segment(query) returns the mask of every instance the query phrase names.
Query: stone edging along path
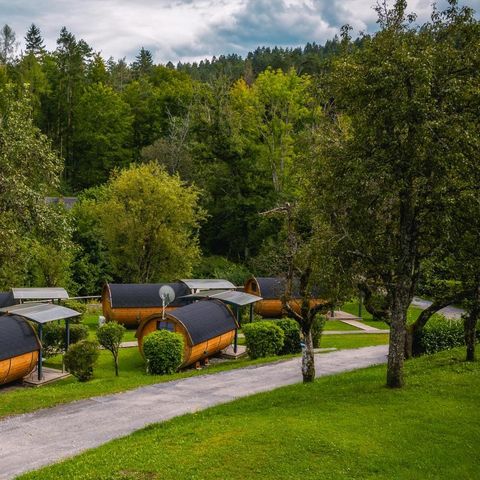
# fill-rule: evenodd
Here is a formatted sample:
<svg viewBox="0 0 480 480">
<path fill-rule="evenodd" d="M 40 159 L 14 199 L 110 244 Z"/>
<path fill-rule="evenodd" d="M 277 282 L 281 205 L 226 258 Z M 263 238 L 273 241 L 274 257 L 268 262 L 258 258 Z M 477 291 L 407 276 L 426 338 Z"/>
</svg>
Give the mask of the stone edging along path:
<svg viewBox="0 0 480 480">
<path fill-rule="evenodd" d="M 301 382 L 300 361 L 298 357 L 286 361 L 249 367 L 206 375 L 196 376 L 175 381 L 151 385 L 120 393 L 82 400 L 26 414 L 8 417 L 0 421 L 0 479 L 4 480 L 61 460 L 114 439 L 127 435 L 152 423 L 165 421 L 177 416 L 194 412 L 250 395 Z M 330 375 L 386 362 L 387 345 L 342 350 L 316 355 L 317 376 Z"/>
</svg>

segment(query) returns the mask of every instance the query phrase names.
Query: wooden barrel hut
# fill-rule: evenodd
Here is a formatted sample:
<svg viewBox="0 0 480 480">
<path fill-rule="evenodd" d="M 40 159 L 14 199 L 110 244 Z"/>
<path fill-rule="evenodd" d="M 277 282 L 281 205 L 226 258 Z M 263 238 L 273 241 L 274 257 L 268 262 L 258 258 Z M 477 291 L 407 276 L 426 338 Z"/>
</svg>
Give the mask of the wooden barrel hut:
<svg viewBox="0 0 480 480">
<path fill-rule="evenodd" d="M 143 356 L 143 340 L 145 336 L 159 329 L 165 329 L 182 334 L 184 338 L 185 348 L 181 367 L 185 367 L 205 358 L 213 355 L 230 345 L 234 338 L 238 325 L 232 312 L 222 301 L 210 299 L 205 299 L 166 313 L 164 320 L 161 313 L 155 314 L 143 320 L 136 333 L 140 350 Z"/>
<path fill-rule="evenodd" d="M 254 309 L 255 313 L 265 318 L 279 318 L 286 315 L 282 303 L 282 296 L 285 292 L 285 279 L 277 277 L 251 277 L 245 282 L 244 292 L 254 295 L 261 296 L 263 299 L 255 304 Z M 301 308 L 300 299 L 301 297 L 298 288 L 298 281 L 294 283 L 290 304 L 295 311 L 299 313 Z M 325 302 L 319 298 L 310 299 L 310 306 L 312 307 Z"/>
<path fill-rule="evenodd" d="M 104 287 L 102 293 L 102 304 L 103 314 L 107 321 L 115 321 L 129 327 L 136 327 L 145 319 L 155 314 L 162 312 L 162 299 L 160 293 L 160 288 L 166 285 L 170 286 L 173 290 L 175 294 L 175 300 L 166 306 L 166 311 L 170 311 L 186 304 L 185 300 L 178 298 L 190 294 L 190 290 L 183 282 L 176 282 L 167 284 L 117 284 L 107 283 Z"/>
<path fill-rule="evenodd" d="M 32 372 L 37 363 L 41 346 L 38 338 L 31 324 L 24 318 L 17 315 L 9 315 L 5 314 L 0 316 L 0 385 L 8 383 L 22 378 Z"/>
</svg>

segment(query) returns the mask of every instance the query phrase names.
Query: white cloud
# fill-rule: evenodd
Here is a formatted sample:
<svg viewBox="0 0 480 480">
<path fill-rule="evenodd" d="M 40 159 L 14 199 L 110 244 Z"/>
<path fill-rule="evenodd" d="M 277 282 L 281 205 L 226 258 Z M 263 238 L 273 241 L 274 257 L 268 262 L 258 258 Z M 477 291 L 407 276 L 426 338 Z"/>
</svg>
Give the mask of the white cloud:
<svg viewBox="0 0 480 480">
<path fill-rule="evenodd" d="M 244 54 L 257 46 L 267 45 L 300 46 L 309 41 L 323 43 L 337 33 L 342 24 L 349 23 L 357 34 L 361 31 L 371 32 L 375 30 L 376 15 L 372 7 L 376 0 L 140 0 L 134 1 L 128 0 L 29 0 L 0 0 L 1 22 L 10 24 L 17 33 L 17 38 L 23 44 L 23 37 L 30 23 L 36 23 L 42 31 L 49 49 L 54 49 L 60 28 L 65 25 L 78 38 L 82 38 L 105 57 L 113 56 L 118 59 L 125 56 L 131 61 L 142 46 L 151 50 L 157 62 L 198 59 L 220 54 L 235 53 Z M 410 0 L 408 10 L 418 12 L 420 20 L 427 20 L 431 10 L 431 0 Z M 469 0 L 469 5 L 480 11 L 480 0 Z M 445 0 L 440 0 L 439 4 L 445 4 Z"/>
</svg>

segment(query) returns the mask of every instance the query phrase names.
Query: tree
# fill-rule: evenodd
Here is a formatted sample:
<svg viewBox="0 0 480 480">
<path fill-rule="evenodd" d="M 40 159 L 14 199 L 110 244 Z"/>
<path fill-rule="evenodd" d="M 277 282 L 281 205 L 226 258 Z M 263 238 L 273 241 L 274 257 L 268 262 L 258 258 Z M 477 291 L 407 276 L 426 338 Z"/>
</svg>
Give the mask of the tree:
<svg viewBox="0 0 480 480">
<path fill-rule="evenodd" d="M 418 30 L 409 23 L 414 17 L 405 14 L 406 2 L 398 0 L 391 11 L 381 5 L 377 8 L 381 30 L 372 37 L 364 37 L 361 48 L 352 46 L 344 30 L 343 55 L 335 61 L 328 86 L 334 100 L 330 105 L 315 169 L 319 207 L 325 213 L 335 233 L 342 238 L 344 257 L 355 265 L 358 280 L 384 292 L 391 326 L 387 374 L 387 386 L 400 388 L 404 383 L 403 370 L 407 311 L 417 286 L 424 259 L 432 255 L 445 237 L 450 203 L 455 203 L 461 178 L 468 183 L 469 171 L 478 169 L 473 148 L 478 141 L 478 125 L 471 120 L 471 108 L 463 109 L 472 90 L 470 84 L 478 79 L 478 69 L 467 74 L 459 66 L 474 43 L 478 41 L 478 23 L 466 9 L 457 9 L 455 1 L 443 15 L 434 15 L 434 22 Z M 455 42 L 454 37 L 459 28 L 465 28 L 469 42 Z"/>
<path fill-rule="evenodd" d="M 143 76 L 148 75 L 151 71 L 153 67 L 153 60 L 152 53 L 146 49 L 142 46 L 139 53 L 135 58 L 135 60 L 132 64 L 132 69 L 135 74 L 137 78 Z"/>
<path fill-rule="evenodd" d="M 15 33 L 11 27 L 7 23 L 0 29 L 0 63 L 7 64 L 12 63 L 16 50 L 18 46 L 18 42 L 16 42 L 16 37 Z"/>
<path fill-rule="evenodd" d="M 45 52 L 45 46 L 43 38 L 40 30 L 36 25 L 32 23 L 27 32 L 25 38 L 26 46 L 26 50 L 25 50 L 27 54 L 32 54 L 37 57 L 41 55 Z"/>
<path fill-rule="evenodd" d="M 73 147 L 76 160 L 74 169 L 72 173 L 72 181 L 76 188 L 85 188 L 101 184 L 107 180 L 111 171 L 115 168 L 121 168 L 128 165 L 132 158 L 132 117 L 129 105 L 110 87 L 97 83 L 86 88 L 75 109 L 76 127 L 73 137 Z"/>
<path fill-rule="evenodd" d="M 309 90 L 311 80 L 307 77 L 299 77 L 292 68 L 288 73 L 268 69 L 259 75 L 253 85 L 249 87 L 244 80 L 238 80 L 232 91 L 234 106 L 237 116 L 238 128 L 241 133 L 239 138 L 240 142 L 251 142 L 257 146 L 256 151 L 258 159 L 269 167 L 275 192 L 282 193 L 292 188 L 292 168 L 298 153 L 297 149 L 299 137 L 298 133 L 303 129 L 314 111 Z"/>
<path fill-rule="evenodd" d="M 96 333 L 99 343 L 107 350 L 111 352 L 114 359 L 115 375 L 118 376 L 118 357 L 119 351 L 123 336 L 126 330 L 124 326 L 114 322 L 108 322 L 98 328 Z"/>
<path fill-rule="evenodd" d="M 312 331 L 317 315 L 326 314 L 351 293 L 349 278 L 346 274 L 335 253 L 337 241 L 328 229 L 328 225 L 324 223 L 312 214 L 310 199 L 306 189 L 305 195 L 297 206 L 286 202 L 284 206 L 262 213 L 266 215 L 282 213 L 285 220 L 283 242 L 272 267 L 283 272 L 285 280 L 285 289 L 282 299 L 283 306 L 289 317 L 299 324 L 304 343 L 304 348 L 302 354 L 302 374 L 304 383 L 312 382 L 315 378 L 315 361 Z M 311 301 L 321 297 L 321 302 Z"/>
<path fill-rule="evenodd" d="M 24 90 L 17 99 L 13 85 L 9 85 L 0 91 L 0 169 L 2 173 L 0 179 L 0 285 L 2 289 L 9 288 L 17 284 L 43 283 L 42 276 L 46 269 L 42 269 L 46 264 L 42 262 L 43 250 L 48 248 L 60 257 L 71 249 L 69 225 L 62 211 L 45 203 L 45 196 L 58 187 L 62 168 L 62 161 L 53 150 L 49 140 L 33 125 L 29 95 Z M 39 276 L 29 277 L 34 266 Z M 68 276 L 62 274 L 57 280 L 66 282 Z"/>
<path fill-rule="evenodd" d="M 99 188 L 97 198 L 82 201 L 78 208 L 83 209 L 98 221 L 98 232 L 103 241 L 114 280 L 124 283 L 149 283 L 188 277 L 194 264 L 198 260 L 200 253 L 198 245 L 198 228 L 206 214 L 198 206 L 199 191 L 194 187 L 186 187 L 177 176 L 170 176 L 156 164 L 133 166 L 118 172 L 103 186 Z"/>
</svg>

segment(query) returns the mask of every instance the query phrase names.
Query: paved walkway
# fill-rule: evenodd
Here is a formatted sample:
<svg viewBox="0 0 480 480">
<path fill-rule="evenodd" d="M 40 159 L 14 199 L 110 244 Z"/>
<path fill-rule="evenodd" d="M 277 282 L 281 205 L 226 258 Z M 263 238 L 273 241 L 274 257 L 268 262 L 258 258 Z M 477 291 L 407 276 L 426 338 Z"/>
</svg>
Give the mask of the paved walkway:
<svg viewBox="0 0 480 480">
<path fill-rule="evenodd" d="M 130 433 L 152 423 L 165 421 L 180 415 L 201 410 L 242 397 L 301 382 L 300 364 L 301 359 L 297 357 L 287 361 L 193 377 L 171 382 L 157 384 L 117 394 L 93 398 L 0 420 L 0 480 L 9 479 L 24 472 L 50 464 Z M 387 345 L 349 350 L 341 350 L 316 356 L 317 375 L 322 376 L 352 370 L 386 362 Z"/>
<path fill-rule="evenodd" d="M 443 315 L 447 318 L 454 319 L 461 319 L 461 316 L 466 312 L 463 309 L 451 306 L 448 306 L 438 311 L 438 313 Z M 431 301 L 425 300 L 418 297 L 413 297 L 412 305 L 420 308 L 424 310 L 429 307 L 432 303 Z"/>
</svg>

